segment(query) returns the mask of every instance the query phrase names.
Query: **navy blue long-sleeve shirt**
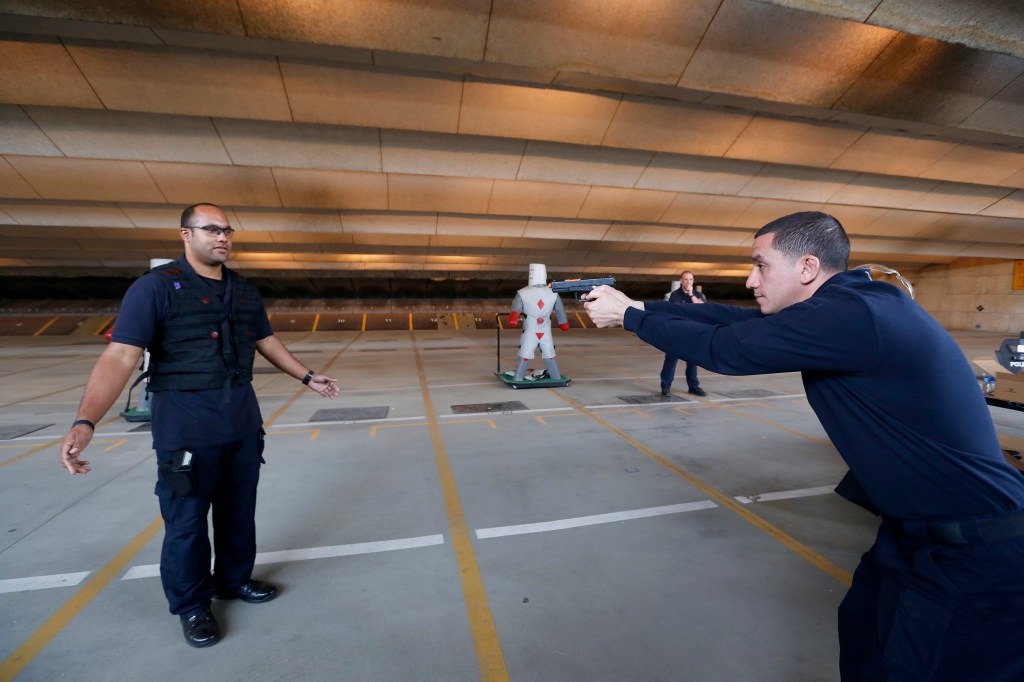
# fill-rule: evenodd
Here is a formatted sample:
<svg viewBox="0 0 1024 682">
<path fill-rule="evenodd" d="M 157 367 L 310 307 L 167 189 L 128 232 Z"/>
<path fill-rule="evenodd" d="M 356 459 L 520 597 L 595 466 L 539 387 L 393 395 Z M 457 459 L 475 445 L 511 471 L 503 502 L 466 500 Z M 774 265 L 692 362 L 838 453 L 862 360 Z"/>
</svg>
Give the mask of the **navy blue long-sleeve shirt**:
<svg viewBox="0 0 1024 682">
<path fill-rule="evenodd" d="M 834 444 L 881 514 L 900 520 L 945 519 L 1003 514 L 1024 509 L 1024 479 L 1003 458 L 988 409 L 967 361 L 951 336 L 911 298 L 890 284 L 872 281 L 864 270 L 834 274 L 808 299 L 765 317 L 758 309 L 713 304 L 682 306 L 661 302 L 644 303 L 646 310 L 627 309 L 623 327 L 661 350 L 727 376 L 801 371 L 807 399 Z"/>
</svg>

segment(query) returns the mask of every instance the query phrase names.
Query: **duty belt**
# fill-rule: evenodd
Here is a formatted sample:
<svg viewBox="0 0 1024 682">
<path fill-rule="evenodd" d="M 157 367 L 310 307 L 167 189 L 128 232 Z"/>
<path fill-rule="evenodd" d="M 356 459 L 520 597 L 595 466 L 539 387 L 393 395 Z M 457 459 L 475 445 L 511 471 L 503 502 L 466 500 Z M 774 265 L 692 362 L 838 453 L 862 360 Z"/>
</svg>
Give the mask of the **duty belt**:
<svg viewBox="0 0 1024 682">
<path fill-rule="evenodd" d="M 1010 515 L 986 518 L 945 521 L 902 521 L 888 518 L 884 521 L 895 537 L 935 545 L 963 545 L 981 542 L 996 542 L 1024 536 L 1024 510 Z"/>
</svg>

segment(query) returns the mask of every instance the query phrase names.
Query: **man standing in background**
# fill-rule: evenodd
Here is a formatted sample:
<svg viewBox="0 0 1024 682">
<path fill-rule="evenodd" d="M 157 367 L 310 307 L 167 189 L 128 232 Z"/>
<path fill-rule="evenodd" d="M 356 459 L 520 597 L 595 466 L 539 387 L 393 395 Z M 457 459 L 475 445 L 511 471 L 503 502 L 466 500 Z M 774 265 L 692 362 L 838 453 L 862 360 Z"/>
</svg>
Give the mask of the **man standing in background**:
<svg viewBox="0 0 1024 682">
<path fill-rule="evenodd" d="M 706 304 L 706 297 L 702 292 L 694 290 L 694 276 L 692 271 L 684 271 L 680 277 L 680 287 L 672 292 L 668 298 L 669 303 L 682 305 L 691 304 Z M 661 387 L 661 396 L 666 397 L 671 396 L 671 386 L 673 382 L 678 358 L 670 354 L 666 354 L 660 377 Z M 688 387 L 688 393 L 702 397 L 707 395 L 706 391 L 700 387 L 697 372 L 698 366 L 693 362 L 686 360 L 685 375 Z"/>
</svg>

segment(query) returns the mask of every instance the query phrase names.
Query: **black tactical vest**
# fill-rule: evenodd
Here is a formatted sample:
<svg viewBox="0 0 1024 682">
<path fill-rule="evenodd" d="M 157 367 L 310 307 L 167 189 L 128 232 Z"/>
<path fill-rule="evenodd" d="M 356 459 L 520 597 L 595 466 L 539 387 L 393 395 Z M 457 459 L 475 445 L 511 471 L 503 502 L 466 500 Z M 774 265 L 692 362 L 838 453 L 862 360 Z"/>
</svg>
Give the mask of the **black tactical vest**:
<svg viewBox="0 0 1024 682">
<path fill-rule="evenodd" d="M 242 385 L 251 382 L 257 330 L 262 306 L 258 290 L 244 278 L 231 272 L 225 267 L 222 272 L 227 279 L 226 299 L 228 310 L 210 285 L 199 277 L 182 258 L 179 262 L 162 265 L 150 271 L 150 276 L 156 276 L 165 288 L 169 302 L 169 312 L 150 348 L 149 391 L 208 389 Z"/>
</svg>

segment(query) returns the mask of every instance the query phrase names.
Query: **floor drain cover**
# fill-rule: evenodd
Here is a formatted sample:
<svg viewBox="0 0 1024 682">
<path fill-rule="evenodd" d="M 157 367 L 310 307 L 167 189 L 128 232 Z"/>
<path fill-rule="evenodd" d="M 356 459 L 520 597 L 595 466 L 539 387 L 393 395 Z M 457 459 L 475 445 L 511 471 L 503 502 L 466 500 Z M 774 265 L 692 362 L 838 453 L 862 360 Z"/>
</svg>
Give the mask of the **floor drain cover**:
<svg viewBox="0 0 1024 682">
<path fill-rule="evenodd" d="M 659 394 L 643 394 L 641 395 L 636 395 L 616 396 L 622 401 L 629 404 L 651 404 L 681 402 L 692 402 L 674 394 L 668 397 L 664 397 Z"/>
<path fill-rule="evenodd" d="M 311 422 L 352 421 L 382 419 L 387 417 L 389 410 L 389 406 L 374 406 L 370 407 L 343 408 L 337 409 L 321 409 L 316 411 L 310 419 Z"/>
<path fill-rule="evenodd" d="M 715 392 L 730 398 L 757 398 L 783 395 L 777 392 L 765 389 L 745 389 L 747 390 L 723 391 L 717 391 Z"/>
<path fill-rule="evenodd" d="M 526 410 L 527 408 L 521 401 L 507 401 L 502 402 L 454 405 L 451 406 L 451 410 L 455 414 L 490 413 L 495 412 L 504 412 Z"/>
<path fill-rule="evenodd" d="M 0 426 L 0 440 L 11 440 L 52 426 L 54 424 L 40 424 L 38 425 L 16 425 Z"/>
</svg>

